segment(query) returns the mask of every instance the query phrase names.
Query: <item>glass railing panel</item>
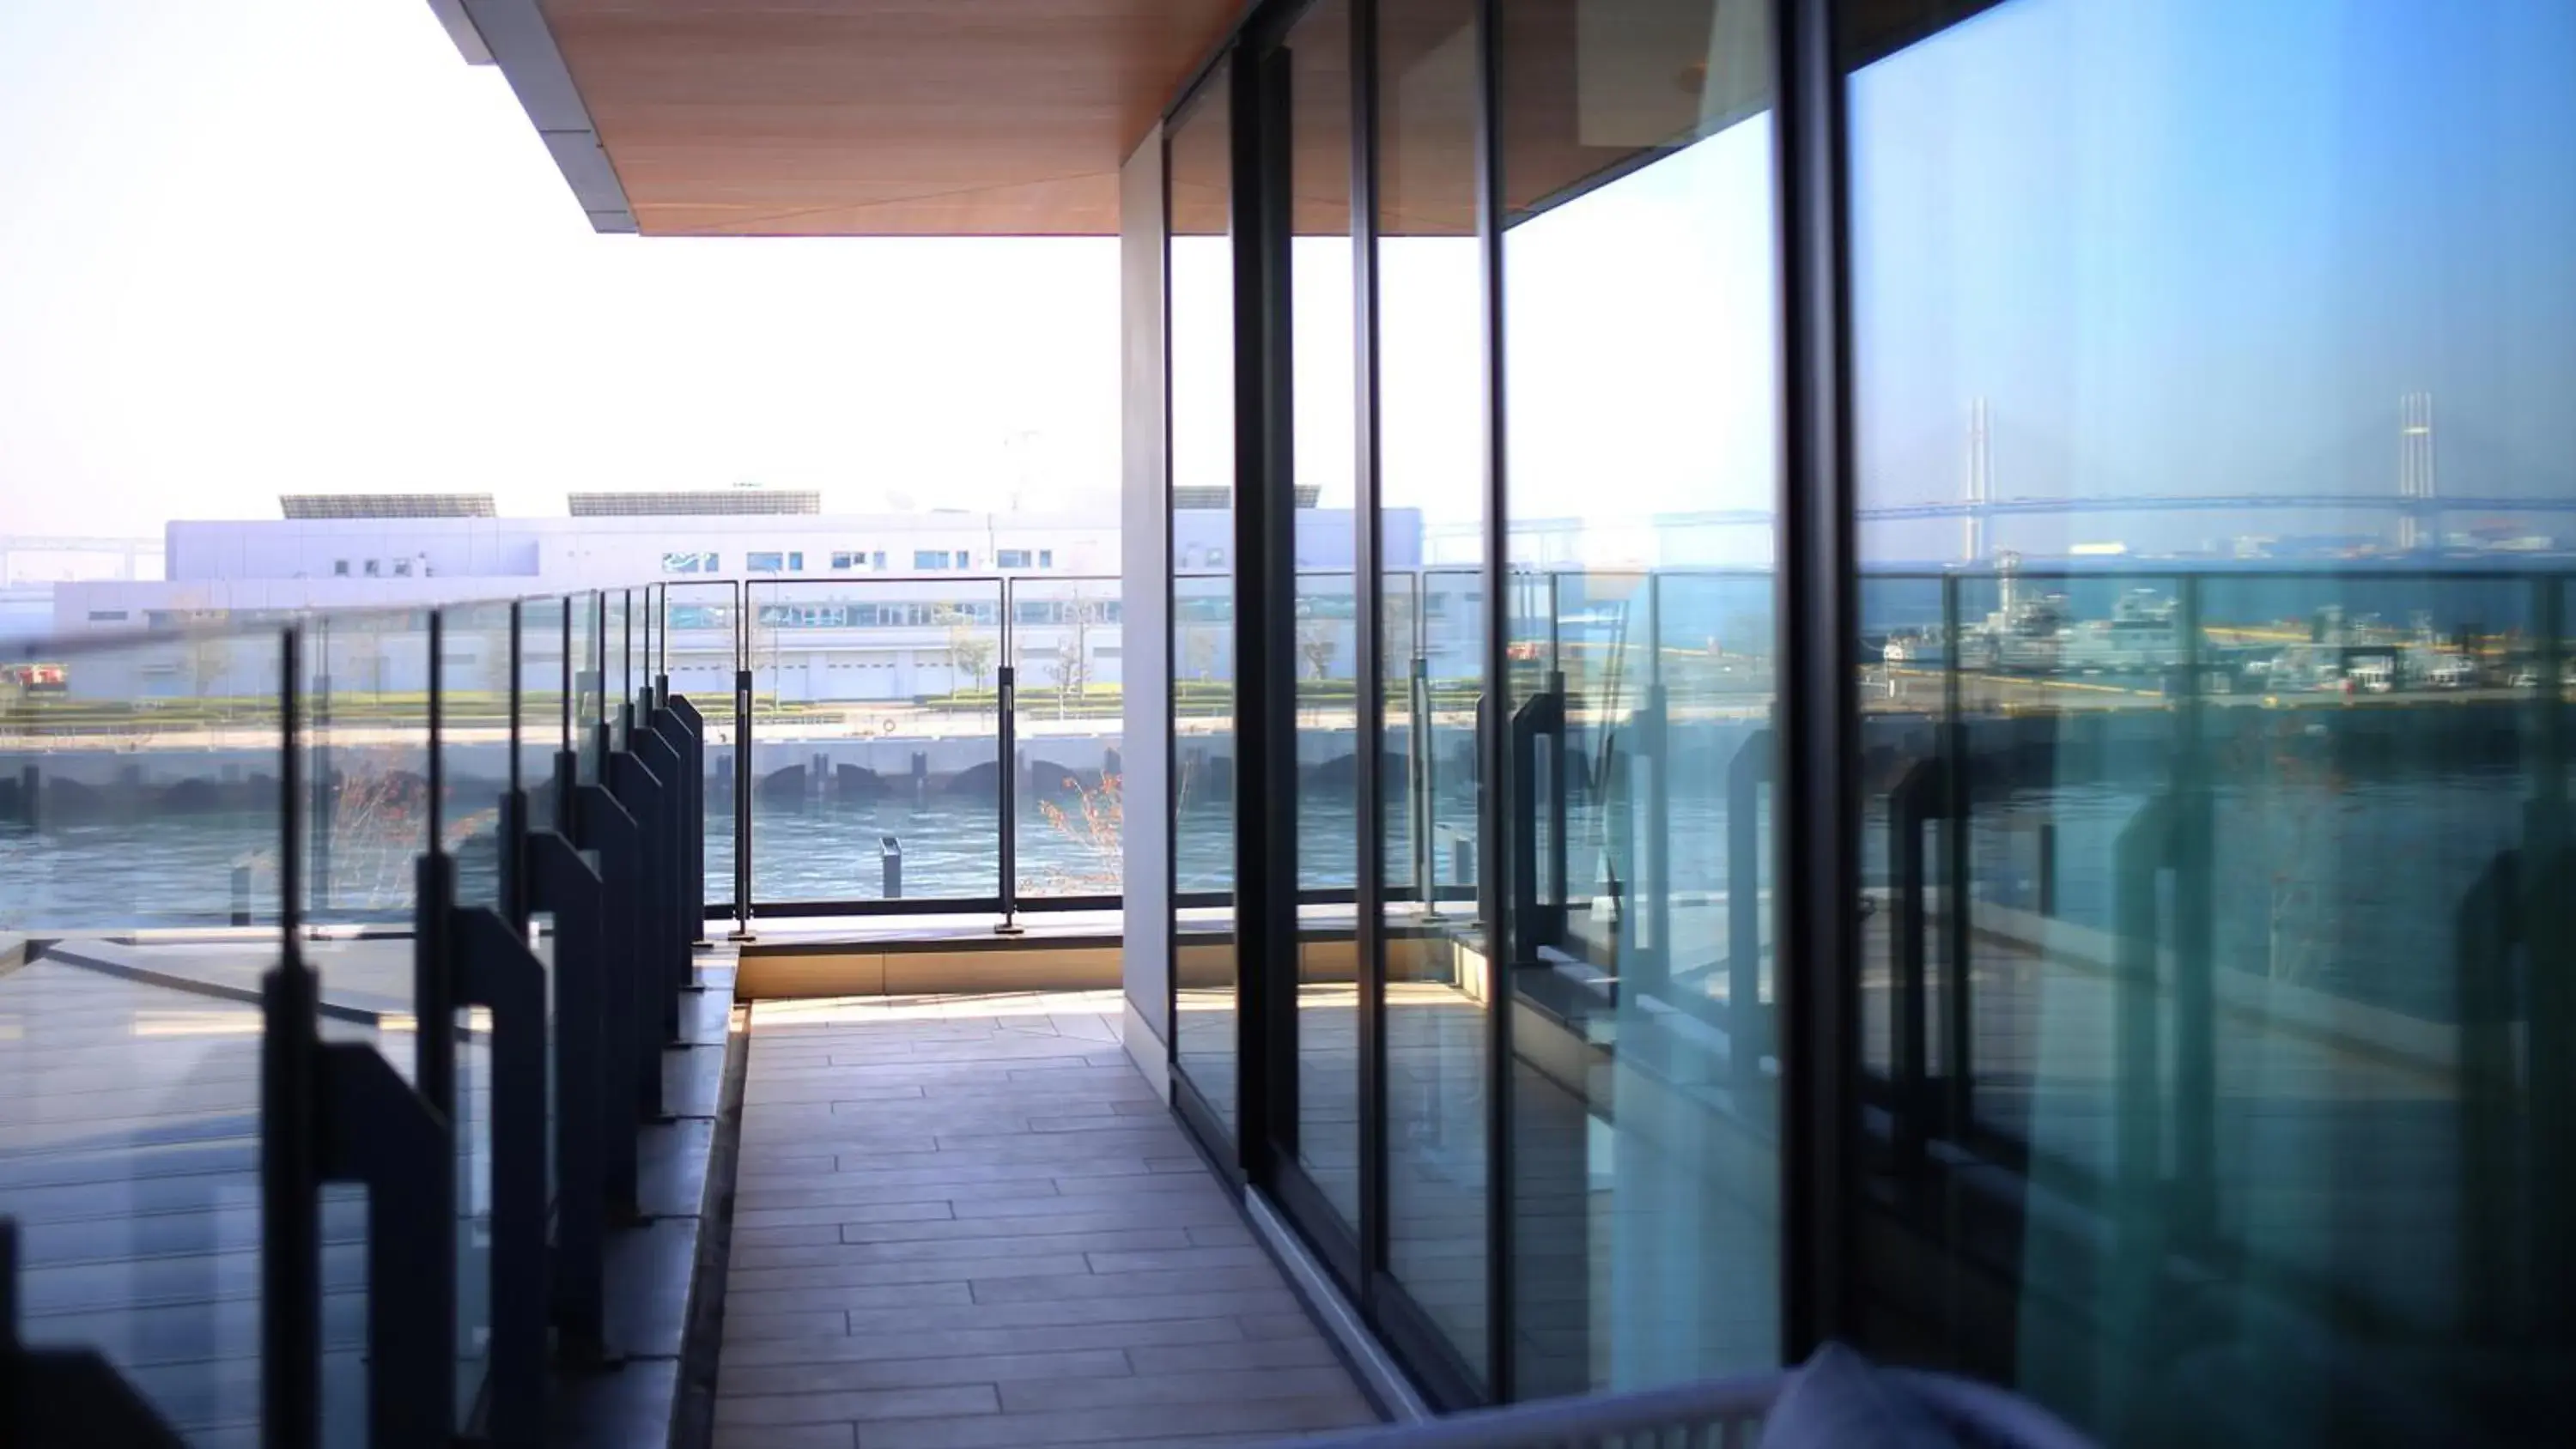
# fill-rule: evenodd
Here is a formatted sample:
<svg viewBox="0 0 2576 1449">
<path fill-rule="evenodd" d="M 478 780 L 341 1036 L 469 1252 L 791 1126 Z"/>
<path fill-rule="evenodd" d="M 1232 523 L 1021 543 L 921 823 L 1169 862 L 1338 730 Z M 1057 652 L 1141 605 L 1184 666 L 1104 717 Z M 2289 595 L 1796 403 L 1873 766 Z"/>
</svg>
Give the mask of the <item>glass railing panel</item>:
<svg viewBox="0 0 2576 1449">
<path fill-rule="evenodd" d="M 303 732 L 308 818 L 306 920 L 312 925 L 406 929 L 413 919 L 415 862 L 429 843 L 430 722 L 428 693 L 429 617 L 425 611 L 391 610 L 318 615 L 308 623 L 303 661 L 309 728 Z"/>
<path fill-rule="evenodd" d="M 566 693 L 566 605 L 560 598 L 544 598 L 520 603 L 517 679 L 519 705 L 514 745 L 517 755 L 517 777 L 527 798 L 529 828 L 550 829 L 560 826 L 555 777 L 557 755 L 569 748 L 569 706 Z"/>
<path fill-rule="evenodd" d="M 575 784 L 603 783 L 605 764 L 601 733 L 605 722 L 601 643 L 604 598 L 595 592 L 575 594 L 568 601 L 570 620 L 569 660 L 572 673 L 571 726 L 576 762 Z"/>
<path fill-rule="evenodd" d="M 998 579 L 747 584 L 753 681 L 752 806 L 754 894 L 757 901 L 989 900 L 999 897 L 999 747 L 997 673 L 1001 660 L 1001 588 Z"/>
<path fill-rule="evenodd" d="M 1421 722 L 1422 742 L 1411 746 L 1413 762 L 1423 777 L 1413 806 L 1402 814 L 1410 829 L 1427 829 L 1428 840 L 1397 840 L 1390 824 L 1389 849 L 1409 844 L 1435 900 L 1473 903 L 1477 896 L 1478 772 L 1477 716 L 1484 698 L 1486 623 L 1482 574 L 1474 569 L 1438 568 L 1426 570 L 1415 580 L 1408 695 L 1410 713 Z M 1390 709 L 1398 686 L 1389 679 Z"/>
<path fill-rule="evenodd" d="M 604 665 L 601 718 L 608 727 L 608 746 L 612 751 L 626 747 L 626 729 L 634 693 L 635 622 L 629 590 L 604 591 L 601 646 Z"/>
<path fill-rule="evenodd" d="M 1019 578 L 1010 583 L 1010 643 L 1016 679 L 1013 726 L 1019 772 L 1014 811 L 1016 890 L 1021 898 L 1118 895 L 1123 888 L 1123 617 L 1118 579 Z"/>
<path fill-rule="evenodd" d="M 512 669 L 511 607 L 507 602 L 451 606 L 440 611 L 441 689 L 436 704 L 439 731 L 440 841 L 455 863 L 456 897 L 460 904 L 499 907 L 503 902 L 500 873 L 500 805 L 511 786 L 516 754 L 511 696 Z"/>
<path fill-rule="evenodd" d="M 279 958 L 283 651 L 277 630 L 125 638 L 110 645 L 0 645 L 0 894 L 0 1215 L 19 1224 L 16 1329 L 29 1343 L 96 1348 L 190 1442 L 256 1442 L 261 1431 L 260 1007 L 242 997 Z M 348 1255 L 359 1225 L 338 1212 L 325 1215 L 326 1254 Z M 337 1375 L 355 1368 L 346 1333 L 330 1340 Z M 29 935 L 52 943 L 26 960 Z"/>
<path fill-rule="evenodd" d="M 737 584 L 729 582 L 677 583 L 665 586 L 662 631 L 664 664 L 673 694 L 685 695 L 701 714 L 705 728 L 704 839 L 705 902 L 712 908 L 731 904 L 735 885 L 735 773 L 738 754 L 734 699 L 741 617 Z"/>
</svg>

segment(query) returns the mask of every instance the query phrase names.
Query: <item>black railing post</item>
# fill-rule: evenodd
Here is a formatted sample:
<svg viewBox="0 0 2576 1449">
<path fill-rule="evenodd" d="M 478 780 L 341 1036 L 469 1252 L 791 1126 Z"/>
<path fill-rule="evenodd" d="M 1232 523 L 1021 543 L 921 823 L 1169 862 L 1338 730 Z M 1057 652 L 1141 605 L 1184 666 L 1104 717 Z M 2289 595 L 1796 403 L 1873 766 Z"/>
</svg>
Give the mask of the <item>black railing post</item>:
<svg viewBox="0 0 2576 1449">
<path fill-rule="evenodd" d="M 1563 697 L 1551 687 L 1523 702 L 1510 718 L 1510 782 L 1506 798 L 1516 818 L 1507 834 L 1511 851 L 1509 931 L 1512 938 L 1509 963 L 1517 966 L 1535 961 L 1538 947 L 1562 945 L 1565 777 Z"/>
<path fill-rule="evenodd" d="M 676 1033 L 676 1020 L 665 1015 L 677 1009 L 670 989 L 669 948 L 676 943 L 665 940 L 665 913 L 663 857 L 668 853 L 666 800 L 669 791 L 657 761 L 641 748 L 660 744 L 648 731 L 629 734 L 630 748 L 618 751 L 610 762 L 609 781 L 634 824 L 628 868 L 610 875 L 619 911 L 626 917 L 625 948 L 611 963 L 611 998 L 624 1000 L 630 1056 L 626 1063 L 636 1122 L 651 1122 L 662 1118 L 661 1045 Z"/>
<path fill-rule="evenodd" d="M 550 1314 L 547 1243 L 546 973 L 520 932 L 493 910 L 452 911 L 450 936 L 458 948 L 460 1001 L 490 1010 L 490 1206 L 489 1303 L 490 1438 L 498 1445 L 538 1445 L 546 1439 L 547 1330 Z"/>
<path fill-rule="evenodd" d="M 1734 1079 L 1739 1090 L 1750 1090 L 1761 1084 L 1760 1058 L 1770 1049 L 1769 1017 L 1761 1002 L 1762 924 L 1766 915 L 1760 903 L 1763 858 L 1760 806 L 1762 789 L 1772 778 L 1772 731 L 1768 726 L 1754 730 L 1739 746 L 1728 767 L 1727 832 L 1728 1032 Z"/>
<path fill-rule="evenodd" d="M 705 828 L 707 761 L 706 723 L 703 715 L 684 694 L 670 694 L 667 705 L 685 731 L 687 754 L 684 770 L 683 843 L 683 896 L 691 946 L 704 948 L 712 943 L 706 938 L 705 861 Z"/>
<path fill-rule="evenodd" d="M 448 1115 L 399 1076 L 372 1043 L 333 1041 L 320 1045 L 320 1098 L 327 1180 L 364 1185 L 368 1192 L 367 1390 L 370 1445 L 450 1449 L 454 1420 L 454 1365 L 456 1312 L 453 1132 Z"/>
<path fill-rule="evenodd" d="M 1929 1064 L 1928 873 L 1923 827 L 1940 813 L 1943 765 L 1938 756 L 1916 761 L 1890 793 L 1890 868 L 1894 886 L 1892 1060 L 1897 1089 L 1895 1148 L 1900 1169 L 1911 1173 L 1923 1167 L 1928 1133 L 1926 1119 L 1931 1105 Z"/>
<path fill-rule="evenodd" d="M 1948 643 L 1944 671 L 1943 715 L 1936 734 L 1942 763 L 1938 796 L 1941 874 L 1947 897 L 1943 921 L 1943 991 L 1939 1033 L 1942 1044 L 1942 1111 L 1947 1133 L 1964 1134 L 1973 1113 L 1972 1006 L 1970 995 L 1973 902 L 1971 873 L 1972 745 L 1964 688 L 1962 574 L 1952 570 L 1942 577 L 1944 633 Z M 2002 643 L 1999 639 L 1993 667 L 2000 671 Z"/>
<path fill-rule="evenodd" d="M 622 1113 L 609 1110 L 602 1064 L 607 922 L 602 879 L 566 835 L 552 831 L 535 834 L 530 841 L 531 878 L 536 902 L 553 917 L 556 1235 L 552 1303 L 567 1360 L 592 1363 L 604 1355 L 603 1262 L 608 1174 L 606 1144 L 612 1135 L 631 1136 Z M 613 802 L 591 808 L 613 809 Z"/>
<path fill-rule="evenodd" d="M 755 753 L 753 711 L 753 674 L 747 666 L 736 670 L 735 681 L 734 861 L 736 926 L 729 939 L 739 944 L 753 940 L 753 774 Z"/>
<path fill-rule="evenodd" d="M 687 778 L 692 750 L 678 717 L 666 708 L 653 708 L 637 741 L 639 755 L 660 782 L 651 859 L 654 884 L 647 903 L 655 926 L 649 948 L 652 961 L 658 964 L 662 986 L 658 1019 L 664 1030 L 663 1040 L 677 1042 L 680 1031 L 680 994 L 690 989 L 694 972 L 690 947 L 696 928 L 686 920 L 685 857 Z"/>
<path fill-rule="evenodd" d="M 281 634 L 279 786 L 282 806 L 278 865 L 281 884 L 280 962 L 263 977 L 260 1105 L 261 1293 L 260 1305 L 263 1442 L 270 1449 L 312 1449 L 320 1440 L 320 1159 L 317 1088 L 321 1078 L 318 983 L 299 953 L 304 897 L 302 831 L 305 815 L 301 694 L 302 634 L 291 626 Z"/>
<path fill-rule="evenodd" d="M 1006 663 L 997 672 L 997 731 L 999 774 L 997 799 L 1000 921 L 994 929 L 998 935 L 1020 935 L 1023 929 L 1016 923 L 1016 805 L 1019 764 L 1016 751 L 1015 710 L 1015 669 Z"/>
<path fill-rule="evenodd" d="M 1407 796 L 1410 815 L 1413 878 L 1424 915 L 1436 917 L 1438 899 L 1435 824 L 1437 813 L 1431 693 L 1428 676 L 1428 663 L 1412 640 L 1405 645 L 1412 652 L 1408 683 L 1410 726 L 1407 742 L 1408 764 Z"/>
<path fill-rule="evenodd" d="M 598 1063 L 600 1088 L 600 1175 L 610 1214 L 632 1220 L 639 1212 L 635 1103 L 638 1097 L 638 936 L 634 895 L 640 878 L 641 829 L 634 814 L 607 787 L 592 784 L 578 790 L 579 844 L 599 855 L 600 925 L 596 963 Z M 642 769 L 621 752 L 627 769 Z"/>
</svg>

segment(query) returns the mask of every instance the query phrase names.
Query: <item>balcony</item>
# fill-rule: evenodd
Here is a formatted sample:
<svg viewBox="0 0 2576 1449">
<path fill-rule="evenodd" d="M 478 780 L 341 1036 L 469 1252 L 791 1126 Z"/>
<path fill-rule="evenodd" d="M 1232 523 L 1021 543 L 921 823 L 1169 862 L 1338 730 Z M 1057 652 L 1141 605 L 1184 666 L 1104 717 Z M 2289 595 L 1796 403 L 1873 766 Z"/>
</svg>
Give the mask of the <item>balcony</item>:
<svg viewBox="0 0 2576 1449">
<path fill-rule="evenodd" d="M 1118 1040 L 1118 993 L 927 995 L 882 971 L 862 998 L 734 1003 L 734 949 L 691 940 L 711 920 L 750 936 L 754 847 L 806 824 L 820 853 L 876 752 L 951 753 L 912 772 L 913 888 L 888 837 L 876 893 L 797 909 L 887 916 L 885 936 L 1082 961 L 1065 929 L 998 937 L 978 913 L 1063 883 L 1070 864 L 1015 871 L 1011 822 L 1065 834 L 1062 806 L 1014 814 L 1015 739 L 1080 740 L 1111 759 L 1073 792 L 1095 812 L 1065 848 L 1111 872 L 1049 906 L 1116 904 L 1115 730 L 1088 675 L 1117 611 L 1090 580 L 1017 587 L 939 579 L 768 602 L 793 586 L 685 585 L 25 646 L 0 718 L 1 1081 L 15 1105 L 0 1160 L 19 1342 L 89 1387 L 61 1404 L 50 1431 L 212 1444 L 443 1443 L 462 1429 L 505 1443 L 628 1442 L 642 1423 L 700 1422 L 723 1444 L 839 1442 L 944 1444 L 1131 1441 L 1167 1432 L 1286 1433 L 1372 1422 L 1376 1415 L 1235 1203 Z M 784 679 L 804 629 L 841 633 L 855 593 L 935 618 L 936 697 L 864 703 Z M 739 625 L 743 689 L 711 723 L 669 680 L 670 658 Z M 1010 667 L 977 689 L 966 638 L 978 630 L 990 657 L 1056 659 L 1054 687 L 1016 696 Z M 711 1404 L 681 1387 L 690 1363 L 719 1368 Z M 898 735 L 851 726 L 853 708 L 910 719 Z M 892 646 L 924 647 L 908 615 Z"/>
<path fill-rule="evenodd" d="M 1411 1407 L 1404 1378 L 1360 1355 L 1329 1250 L 1201 1155 L 1263 1084 L 1237 1065 L 1236 903 L 1187 851 L 1210 827 L 1178 818 L 1170 1049 L 1136 1051 L 1114 890 L 1055 891 L 1040 841 L 1122 872 L 1131 843 L 1114 808 L 1124 689 L 1070 669 L 1032 690 L 1033 659 L 1117 659 L 1081 633 L 1123 623 L 1099 581 L 701 583 L 31 647 L 0 713 L 0 1089 L 15 1103 L 0 1155 L 21 1339 L 103 1387 L 62 1411 L 145 1416 L 191 1443 L 623 1441 L 638 1423 L 701 1425 L 720 1445 L 1100 1443 L 1339 1430 Z M 2224 1195 L 2230 1153 L 2309 1157 L 2358 1122 L 2464 1123 L 2345 1215 L 2374 1234 L 2455 1223 L 2492 1110 L 2460 1076 L 2509 999 L 2512 865 L 2409 887 L 2452 897 L 2451 1005 L 2416 981 L 2242 970 L 2188 928 L 2245 914 L 2225 853 L 2267 844 L 2247 803 L 2300 789 L 2302 761 L 2516 758 L 2567 694 L 2561 575 L 2386 569 L 2361 582 L 2242 567 L 2130 583 L 2104 617 L 2071 617 L 2085 578 L 2030 570 L 1869 575 L 1859 737 L 1888 778 L 1865 824 L 1860 1114 L 1867 1152 L 1958 1183 L 1961 1221 L 2078 1248 L 2126 1157 L 2115 1124 L 2136 1113 L 2182 1144 L 2184 1189 Z M 1675 860 L 1676 819 L 1753 822 L 1765 812 L 1769 662 L 1690 643 L 1767 592 L 1760 575 L 1671 570 L 1518 576 L 1506 879 L 1529 948 L 1499 963 L 1485 944 L 1472 812 L 1450 764 L 1478 709 L 1441 681 L 1455 580 L 1426 570 L 1386 638 L 1420 664 L 1387 709 L 1402 780 L 1387 791 L 1384 1083 L 1368 1104 L 1351 883 L 1297 880 L 1298 1172 L 1327 1203 L 1358 1191 L 1369 1112 L 1432 1123 L 1490 1088 L 1480 1048 L 1494 1002 L 1512 1005 L 1511 1077 L 1528 1144 L 1556 1148 L 1645 1121 L 1743 1176 L 1777 1149 L 1777 999 L 1758 849 Z M 1479 1155 L 1426 1137 L 1392 1166 L 1408 1215 L 1388 1224 L 1423 1312 L 1458 1340 L 1489 1332 Z M 1299 810 L 1347 833 L 1334 672 L 1352 613 L 1308 587 Z M 1585 1198 L 1527 1198 L 1519 1287 L 1530 1305 L 1577 1302 L 1620 1267 Z M 2327 1243 L 2265 1241 L 2267 1272 L 2385 1310 L 2457 1290 L 2465 1269 L 2433 1253 L 2338 1261 Z M 1709 1165 L 1636 1154 L 1621 1169 L 1626 1202 L 1684 1201 L 1727 1242 L 1761 1242 L 1773 1204 L 1708 1194 Z M 2052 788 L 2079 806 L 2139 761 L 2171 789 L 2021 828 L 2009 782 L 2044 727 Z M 1221 675 L 1172 691 L 1174 755 L 1223 774 L 1231 684 Z M 1605 783 L 1671 760 L 1631 855 L 1597 881 L 1576 867 L 1644 808 Z M 910 649 L 911 695 L 830 680 L 842 654 Z M 2456 637 L 2357 607 L 2414 596 L 2505 626 Z M 1942 823 L 1968 815 L 1983 847 L 1943 891 L 1928 888 Z M 2132 1040 L 2147 1020 L 2174 1045 L 2152 1072 L 2058 1044 Z M 693 648 L 738 687 L 704 710 L 669 680 Z M 1073 741 L 1103 762 L 1050 799 L 1031 784 Z M 1670 921 L 1626 927 L 1617 881 L 1653 885 Z M 2215 905 L 2169 919 L 2140 905 L 2189 889 Z M 801 879 L 878 888 L 838 898 L 756 884 Z M 1524 1361 L 1579 1378 L 1583 1340 Z M 1760 1337 L 1712 1298 L 1700 1331 Z M 1973 912 L 1978 972 L 1946 967 Z M 2231 1096 L 2282 1104 L 2239 1121 L 2215 1110 Z M 2179 1280 L 2201 1268 L 2180 1251 L 2148 1266 Z"/>
</svg>

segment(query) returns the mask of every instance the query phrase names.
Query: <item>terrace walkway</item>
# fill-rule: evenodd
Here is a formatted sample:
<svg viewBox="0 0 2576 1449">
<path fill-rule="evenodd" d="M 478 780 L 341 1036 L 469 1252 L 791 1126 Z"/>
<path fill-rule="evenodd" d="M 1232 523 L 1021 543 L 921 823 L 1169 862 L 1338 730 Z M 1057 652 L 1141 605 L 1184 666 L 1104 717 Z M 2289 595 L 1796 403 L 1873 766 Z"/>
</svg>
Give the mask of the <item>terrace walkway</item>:
<svg viewBox="0 0 2576 1449">
<path fill-rule="evenodd" d="M 975 1446 L 1234 1443 L 1371 1422 L 1372 1411 L 1236 1208 L 1117 1042 L 1118 992 L 762 1002 L 753 1009 L 715 1416 L 717 1449 L 965 1449 Z"/>
</svg>

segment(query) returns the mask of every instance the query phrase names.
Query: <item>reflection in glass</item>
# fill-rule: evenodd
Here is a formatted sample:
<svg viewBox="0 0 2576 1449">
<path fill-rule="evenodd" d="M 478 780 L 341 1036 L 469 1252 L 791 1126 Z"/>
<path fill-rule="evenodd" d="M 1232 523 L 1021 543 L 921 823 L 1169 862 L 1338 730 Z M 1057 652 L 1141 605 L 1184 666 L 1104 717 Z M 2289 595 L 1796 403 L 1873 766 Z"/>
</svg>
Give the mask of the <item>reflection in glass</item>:
<svg viewBox="0 0 2576 1449">
<path fill-rule="evenodd" d="M 310 723 L 304 734 L 307 823 L 307 919 L 314 923 L 410 924 L 414 910 L 414 861 L 430 846 L 428 614 L 397 610 L 332 614 L 315 619 L 304 644 L 304 699 Z"/>
<path fill-rule="evenodd" d="M 1289 673 L 1295 775 L 1297 964 L 1295 1149 L 1308 1177 L 1351 1230 L 1359 1221 L 1357 960 L 1350 892 L 1357 875 L 1356 611 L 1350 535 L 1300 541 L 1293 585 L 1292 656 L 1271 666 Z M 1349 129 L 1351 12 L 1346 0 L 1320 0 L 1300 18 L 1284 44 L 1289 95 L 1289 233 L 1291 484 L 1300 502 L 1339 510 L 1352 504 L 1354 323 Z"/>
<path fill-rule="evenodd" d="M 1180 1069 L 1230 1128 L 1234 1121 L 1238 963 L 1234 940 L 1233 618 L 1231 570 L 1235 473 L 1233 283 L 1230 219 L 1229 81 L 1222 63 L 1167 134 L 1171 533 L 1173 566 L 1172 645 L 1175 1054 Z"/>
<path fill-rule="evenodd" d="M 1484 532 L 1482 253 L 1475 235 L 1475 0 L 1381 0 L 1377 7 L 1376 467 L 1382 722 L 1379 737 L 1384 960 L 1386 1244 L 1390 1273 L 1433 1322 L 1475 1383 L 1489 1386 L 1486 1228 L 1489 959 L 1483 945 L 1479 891 L 1479 718 L 1486 688 L 1481 562 Z"/>
<path fill-rule="evenodd" d="M 498 907 L 501 903 L 499 814 L 502 796 L 509 790 L 512 761 L 510 695 L 510 605 L 503 603 L 452 606 L 441 611 L 441 690 L 438 700 L 441 845 L 455 861 L 457 900 L 461 905 Z"/>
<path fill-rule="evenodd" d="M 2015 0 L 1879 59 L 1849 77 L 1856 457 L 1862 514 L 1862 730 L 1869 949 L 1862 961 L 1870 1319 L 1904 1326 L 1908 1350 L 2017 1385 L 2113 1444 L 2556 1443 L 2570 1413 L 2569 1130 L 2576 1013 L 2568 993 L 2564 540 L 2576 443 L 2576 269 L 2560 239 L 2576 219 L 2576 11 L 2495 0 L 2302 7 Z"/>
<path fill-rule="evenodd" d="M 1525 1397 L 1624 1388 L 1766 1367 L 1778 1361 L 1777 1099 L 1761 857 L 1770 850 L 1765 803 L 1776 634 L 1770 608 L 1777 467 L 1769 6 L 1749 0 L 1693 3 L 1511 6 L 1502 11 L 1504 420 L 1509 500 L 1503 859 L 1514 1056 L 1510 1069 L 1516 1392 Z"/>
<path fill-rule="evenodd" d="M 759 582 L 747 584 L 753 688 L 752 807 L 754 898 L 763 902 L 997 897 L 1000 757 L 998 688 L 1002 641 L 1001 581 L 990 580 Z"/>
</svg>

